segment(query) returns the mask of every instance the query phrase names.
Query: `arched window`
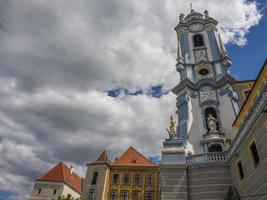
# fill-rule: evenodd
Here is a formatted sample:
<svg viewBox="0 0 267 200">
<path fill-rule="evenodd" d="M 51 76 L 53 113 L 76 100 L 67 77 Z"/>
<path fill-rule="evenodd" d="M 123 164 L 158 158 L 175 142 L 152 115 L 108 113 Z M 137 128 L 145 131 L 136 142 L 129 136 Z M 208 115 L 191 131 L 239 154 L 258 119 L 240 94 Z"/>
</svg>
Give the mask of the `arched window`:
<svg viewBox="0 0 267 200">
<path fill-rule="evenodd" d="M 195 47 L 204 46 L 204 43 L 202 35 L 198 34 L 196 36 L 195 34 L 193 38 L 194 42 L 194 45 Z"/>
<path fill-rule="evenodd" d="M 210 115 L 216 119 L 217 120 L 216 125 L 217 126 L 216 129 L 219 130 L 219 126 L 217 114 L 216 110 L 213 108 L 209 108 L 211 107 L 207 108 L 206 107 L 205 114 L 205 118 L 206 126 L 208 130 L 208 132 L 210 131 L 209 128 L 208 119 L 209 115 Z"/>
<path fill-rule="evenodd" d="M 212 145 L 208 148 L 209 153 L 210 152 L 222 152 L 222 146 L 219 144 L 214 144 Z"/>
</svg>

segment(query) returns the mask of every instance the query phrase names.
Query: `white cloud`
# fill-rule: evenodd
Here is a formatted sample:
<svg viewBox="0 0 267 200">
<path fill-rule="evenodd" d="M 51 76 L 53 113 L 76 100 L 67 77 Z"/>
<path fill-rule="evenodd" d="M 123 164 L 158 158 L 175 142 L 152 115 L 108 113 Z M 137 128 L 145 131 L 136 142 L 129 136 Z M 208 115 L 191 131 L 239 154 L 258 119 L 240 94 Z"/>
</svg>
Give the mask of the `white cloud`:
<svg viewBox="0 0 267 200">
<path fill-rule="evenodd" d="M 0 72 L 0 150 L 1 154 L 0 165 L 1 171 L 0 188 L 6 190 L 13 188 L 18 188 L 12 191 L 19 195 L 10 197 L 19 199 L 30 193 L 33 181 L 59 160 L 63 160 L 70 164 L 74 165 L 82 176 L 85 164 L 93 160 L 105 147 L 110 153 L 111 157 L 117 156 L 131 144 L 147 155 L 155 155 L 159 154 L 162 141 L 167 135 L 165 130 L 168 125 L 169 115 L 175 113 L 175 96 L 170 93 L 159 98 L 153 98 L 147 94 L 152 85 L 163 85 L 163 90 L 168 91 L 178 83 L 178 75 L 175 70 L 176 44 L 176 36 L 173 28 L 177 25 L 179 12 L 188 13 L 190 1 L 157 0 L 149 1 L 136 0 L 128 1 L 121 0 L 85 1 L 72 1 L 68 0 L 46 1 L 39 0 L 15 1 L 10 0 L 0 4 L 0 57 L 1 61 Z M 201 12 L 208 9 L 212 17 L 219 21 L 220 29 L 224 41 L 234 43 L 241 46 L 246 44 L 246 37 L 249 30 L 259 22 L 261 15 L 254 1 L 249 2 L 242 0 L 197 0 L 192 4 L 195 10 Z M 125 96 L 116 99 L 107 96 L 105 91 L 117 87 L 122 87 L 132 91 L 142 89 L 146 94 L 136 96 Z"/>
</svg>

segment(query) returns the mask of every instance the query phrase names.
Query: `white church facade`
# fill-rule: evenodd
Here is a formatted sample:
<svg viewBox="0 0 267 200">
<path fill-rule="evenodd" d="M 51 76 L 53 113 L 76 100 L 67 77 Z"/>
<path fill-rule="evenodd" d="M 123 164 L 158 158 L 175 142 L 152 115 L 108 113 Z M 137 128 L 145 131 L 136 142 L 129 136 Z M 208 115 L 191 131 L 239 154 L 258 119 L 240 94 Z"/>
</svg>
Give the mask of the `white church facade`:
<svg viewBox="0 0 267 200">
<path fill-rule="evenodd" d="M 160 167 L 159 187 L 161 200 L 188 199 L 192 200 L 203 199 L 267 199 L 267 131 L 264 125 L 267 119 L 266 108 L 266 90 L 267 74 L 266 63 L 256 81 L 237 81 L 229 72 L 231 60 L 223 44 L 217 29 L 218 22 L 209 16 L 208 10 L 203 15 L 192 10 L 187 16 L 181 13 L 179 23 L 175 28 L 177 35 L 177 60 L 176 69 L 180 76 L 180 83 L 171 90 L 177 97 L 177 125 L 172 117 L 168 137 L 163 143 L 162 156 Z"/>
</svg>

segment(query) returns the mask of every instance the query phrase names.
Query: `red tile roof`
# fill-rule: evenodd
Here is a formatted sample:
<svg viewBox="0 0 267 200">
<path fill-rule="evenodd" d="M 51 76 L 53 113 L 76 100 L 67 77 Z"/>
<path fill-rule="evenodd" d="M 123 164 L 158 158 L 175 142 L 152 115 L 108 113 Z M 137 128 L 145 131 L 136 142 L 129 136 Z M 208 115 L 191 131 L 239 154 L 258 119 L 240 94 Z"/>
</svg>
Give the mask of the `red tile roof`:
<svg viewBox="0 0 267 200">
<path fill-rule="evenodd" d="M 90 164 L 104 164 L 109 163 L 108 156 L 107 157 L 107 152 L 104 150 L 96 160 L 92 163 Z"/>
<path fill-rule="evenodd" d="M 132 147 L 129 147 L 127 151 L 126 151 L 116 160 L 115 161 L 112 165 L 113 166 L 131 166 L 146 167 L 150 167 L 157 166 L 157 165 L 148 159 L 131 146 Z"/>
<path fill-rule="evenodd" d="M 63 182 L 70 186 L 73 189 L 79 193 L 81 193 L 82 189 L 82 179 L 74 172 L 71 173 L 71 169 L 68 167 L 61 161 L 56 165 L 49 171 L 39 179 L 37 180 L 40 181 L 50 181 Z"/>
</svg>

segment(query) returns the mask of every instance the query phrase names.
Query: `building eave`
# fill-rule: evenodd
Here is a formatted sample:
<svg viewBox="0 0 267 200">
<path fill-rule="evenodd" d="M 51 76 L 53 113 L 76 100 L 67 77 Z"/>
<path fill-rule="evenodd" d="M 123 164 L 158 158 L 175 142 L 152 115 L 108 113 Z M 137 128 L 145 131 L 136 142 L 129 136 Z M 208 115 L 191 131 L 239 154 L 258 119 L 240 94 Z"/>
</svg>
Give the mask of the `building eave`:
<svg viewBox="0 0 267 200">
<path fill-rule="evenodd" d="M 254 100 L 255 100 L 265 84 L 267 83 L 267 59 L 266 59 L 260 71 L 252 88 L 250 93 L 244 103 L 240 110 L 240 111 L 234 121 L 232 126 L 237 127 L 239 127 L 241 124 L 245 119 L 248 114 L 248 112 L 253 104 Z"/>
</svg>

